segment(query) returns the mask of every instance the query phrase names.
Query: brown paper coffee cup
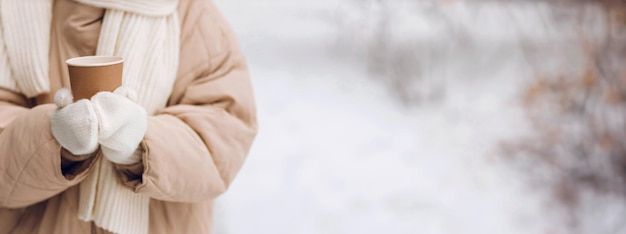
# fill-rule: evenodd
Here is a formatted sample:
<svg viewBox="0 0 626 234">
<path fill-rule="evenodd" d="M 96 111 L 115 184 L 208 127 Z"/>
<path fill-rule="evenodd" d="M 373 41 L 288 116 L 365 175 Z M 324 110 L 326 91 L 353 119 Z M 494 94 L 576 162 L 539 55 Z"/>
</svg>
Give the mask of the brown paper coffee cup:
<svg viewBox="0 0 626 234">
<path fill-rule="evenodd" d="M 88 99 L 98 92 L 103 91 L 112 91 L 121 86 L 122 82 L 123 62 L 123 57 L 107 56 L 86 56 L 82 57 L 77 57 L 66 60 L 68 66 L 71 90 L 75 101 L 82 99 Z"/>
</svg>

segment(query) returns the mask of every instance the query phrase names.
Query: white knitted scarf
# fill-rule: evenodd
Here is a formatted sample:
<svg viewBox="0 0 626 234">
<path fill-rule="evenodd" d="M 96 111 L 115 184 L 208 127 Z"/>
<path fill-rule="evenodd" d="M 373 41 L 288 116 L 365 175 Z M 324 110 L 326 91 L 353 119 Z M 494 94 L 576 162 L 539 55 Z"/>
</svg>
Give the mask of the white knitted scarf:
<svg viewBox="0 0 626 234">
<path fill-rule="evenodd" d="M 99 38 L 96 55 L 111 55 L 124 57 L 123 85 L 137 91 L 137 103 L 144 107 L 149 114 L 153 114 L 165 106 L 175 80 L 179 59 L 180 27 L 177 12 L 177 0 L 75 0 L 82 3 L 106 9 Z M 52 0 L 0 0 L 0 87 L 21 93 L 30 98 L 50 91 L 48 74 L 51 18 L 52 14 Z M 149 205 L 149 197 L 132 192 L 117 181 L 112 163 L 102 157 L 95 163 L 93 172 L 80 184 L 79 219 L 86 221 L 93 221 L 98 226 L 114 233 L 148 233 Z"/>
</svg>

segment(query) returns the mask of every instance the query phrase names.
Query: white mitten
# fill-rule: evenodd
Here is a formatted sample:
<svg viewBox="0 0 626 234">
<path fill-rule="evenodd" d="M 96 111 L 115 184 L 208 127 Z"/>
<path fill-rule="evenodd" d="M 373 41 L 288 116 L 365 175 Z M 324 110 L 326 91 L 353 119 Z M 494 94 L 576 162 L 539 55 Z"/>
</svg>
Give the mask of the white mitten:
<svg viewBox="0 0 626 234">
<path fill-rule="evenodd" d="M 141 154 L 137 153 L 140 144 L 146 132 L 147 124 L 147 114 L 144 108 L 134 102 L 135 92 L 127 88 L 121 87 L 112 92 L 100 92 L 90 98 L 99 121 L 100 130 L 98 140 L 101 146 L 101 150 L 106 158 L 115 163 L 125 165 L 137 163 L 141 160 Z"/>
<path fill-rule="evenodd" d="M 59 144 L 74 155 L 81 155 L 90 154 L 96 151 L 98 147 L 98 118 L 90 101 L 85 99 L 73 103 L 73 97 L 70 91 L 66 88 L 62 88 L 55 94 L 54 99 L 58 109 L 52 113 L 50 120 L 52 133 Z"/>
</svg>

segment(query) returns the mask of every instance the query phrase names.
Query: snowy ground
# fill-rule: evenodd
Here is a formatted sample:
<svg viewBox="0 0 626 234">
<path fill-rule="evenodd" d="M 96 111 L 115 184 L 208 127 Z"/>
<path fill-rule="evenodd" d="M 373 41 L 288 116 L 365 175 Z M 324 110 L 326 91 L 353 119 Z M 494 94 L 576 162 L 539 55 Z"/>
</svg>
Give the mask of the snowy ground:
<svg viewBox="0 0 626 234">
<path fill-rule="evenodd" d="M 427 79 L 445 85 L 445 97 L 435 103 L 426 103 L 408 108 L 400 104 L 377 79 L 372 78 L 359 60 L 337 55 L 333 48 L 345 44 L 346 31 L 327 18 L 347 14 L 352 21 L 363 16 L 347 11 L 349 4 L 332 1 L 286 1 L 221 0 L 217 2 L 236 30 L 249 61 L 258 104 L 260 132 L 248 159 L 229 191 L 219 198 L 216 213 L 217 233 L 241 234 L 254 233 L 465 233 L 559 233 L 559 223 L 543 207 L 546 201 L 540 192 L 530 190 L 496 153 L 500 141 L 522 135 L 527 129 L 517 98 L 529 72 L 520 51 L 505 46 L 480 48 L 481 57 L 474 57 L 478 51 L 457 53 L 448 49 L 442 60 L 428 64 Z M 506 23 L 485 26 L 475 31 L 480 43 L 493 43 L 488 40 L 508 33 Z M 418 35 L 430 35 L 431 45 L 445 47 L 445 32 L 421 30 Z"/>
</svg>

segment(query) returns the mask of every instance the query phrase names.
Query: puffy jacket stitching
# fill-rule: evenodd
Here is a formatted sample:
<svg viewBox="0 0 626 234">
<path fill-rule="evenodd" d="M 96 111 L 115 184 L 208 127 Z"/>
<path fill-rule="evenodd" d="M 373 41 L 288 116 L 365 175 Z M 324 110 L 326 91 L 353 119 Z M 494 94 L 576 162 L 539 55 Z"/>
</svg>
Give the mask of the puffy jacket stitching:
<svg viewBox="0 0 626 234">
<path fill-rule="evenodd" d="M 175 200 L 171 195 L 166 193 L 160 188 L 158 186 L 150 176 L 145 176 L 147 177 L 142 176 L 142 183 L 136 187 L 135 191 L 139 193 L 147 192 L 144 190 L 149 190 L 150 188 L 151 187 L 155 189 L 159 193 L 168 199 L 173 200 Z M 149 161 L 149 152 L 150 152 L 148 144 L 143 139 L 142 144 L 145 144 L 145 153 L 144 151 L 145 157 L 142 159 L 148 161 L 145 161 L 144 175 L 148 175 L 151 169 Z M 153 186 L 149 186 L 150 183 Z"/>
<path fill-rule="evenodd" d="M 8 202 L 10 199 L 18 182 L 19 182 L 22 175 L 25 170 L 25 169 L 30 163 L 33 158 L 38 154 L 40 149 L 46 145 L 55 140 L 54 138 L 51 138 L 43 144 L 38 147 L 29 157 L 29 158 L 24 165 L 20 170 L 15 180 L 10 187 L 10 189 L 5 200 L 2 204 L 3 207 L 8 207 Z"/>
</svg>

